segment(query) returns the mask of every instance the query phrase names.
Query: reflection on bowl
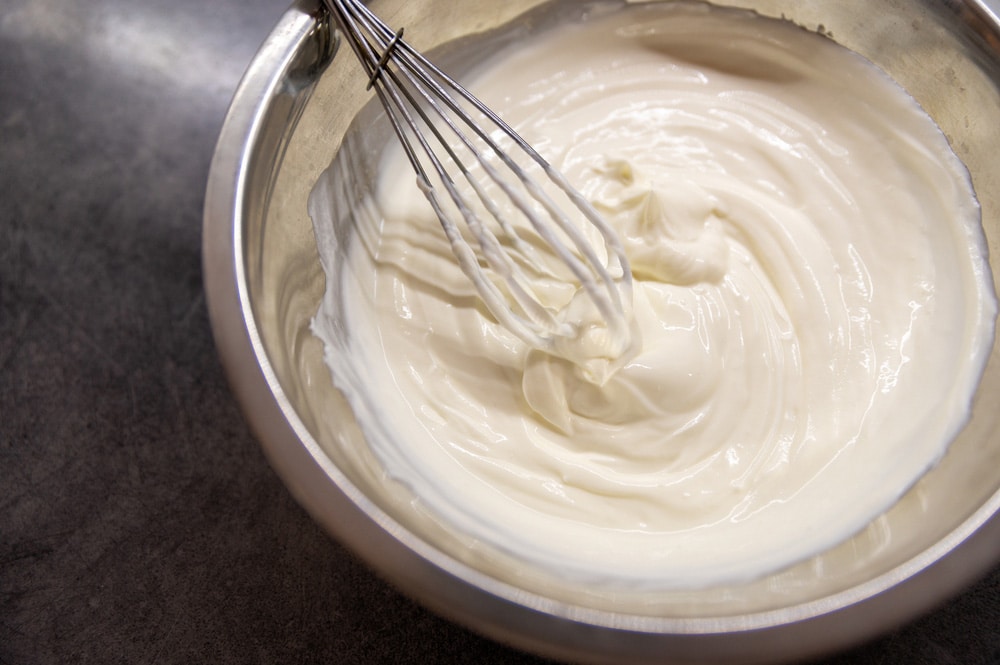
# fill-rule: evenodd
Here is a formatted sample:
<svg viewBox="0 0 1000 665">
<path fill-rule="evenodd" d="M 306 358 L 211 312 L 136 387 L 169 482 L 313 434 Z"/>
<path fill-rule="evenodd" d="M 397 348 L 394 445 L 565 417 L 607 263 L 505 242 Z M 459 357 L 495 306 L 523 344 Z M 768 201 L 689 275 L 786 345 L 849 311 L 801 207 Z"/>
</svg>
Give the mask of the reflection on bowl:
<svg viewBox="0 0 1000 665">
<path fill-rule="evenodd" d="M 383 495 L 377 460 L 344 452 L 366 449 L 350 409 L 330 382 L 321 344 L 308 330 L 325 285 L 306 205 L 310 189 L 338 151 L 350 123 L 369 100 L 351 53 L 339 52 L 321 12 L 308 3 L 291 8 L 255 58 L 235 98 L 218 145 L 208 187 L 205 223 L 205 273 L 213 326 L 232 384 L 270 459 L 298 499 L 331 532 L 402 589 L 438 611 L 489 635 L 544 654 L 590 662 L 664 662 L 737 662 L 790 660 L 855 643 L 907 620 L 961 587 L 995 562 L 1000 525 L 1000 437 L 995 436 L 1000 367 L 995 345 L 968 424 L 943 461 L 895 506 L 850 541 L 793 568 L 744 585 L 663 593 L 625 611 L 591 606 L 585 596 L 554 598 L 493 578 L 470 566 L 434 527 L 400 513 Z M 1000 133 L 1000 26 L 980 2 L 886 4 L 759 1 L 717 3 L 751 8 L 823 33 L 874 61 L 905 87 L 940 125 L 969 170 L 982 207 L 984 228 L 993 258 L 1000 231 Z M 404 3 L 372 3 L 372 8 L 406 28 L 424 50 L 507 23 L 541 2 L 466 2 L 457 14 L 450 3 L 412 1 Z M 375 167 L 361 159 L 353 167 L 364 172 Z M 346 221 L 337 233 L 351 233 Z"/>
</svg>

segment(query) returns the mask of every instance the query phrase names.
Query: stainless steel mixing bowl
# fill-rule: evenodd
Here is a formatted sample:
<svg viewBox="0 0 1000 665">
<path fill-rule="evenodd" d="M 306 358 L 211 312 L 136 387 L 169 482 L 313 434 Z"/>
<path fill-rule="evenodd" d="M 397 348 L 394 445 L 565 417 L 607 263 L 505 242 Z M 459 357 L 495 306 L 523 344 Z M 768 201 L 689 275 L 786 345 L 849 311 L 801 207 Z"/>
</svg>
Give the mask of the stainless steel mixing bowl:
<svg viewBox="0 0 1000 665">
<path fill-rule="evenodd" d="M 343 451 L 364 444 L 347 403 L 332 387 L 319 342 L 307 330 L 325 285 L 306 205 L 311 188 L 337 152 L 349 122 L 369 99 L 348 50 L 337 54 L 336 40 L 315 3 L 303 0 L 285 14 L 246 72 L 226 120 L 211 169 L 205 211 L 204 266 L 211 317 L 219 349 L 237 395 L 273 465 L 300 502 L 332 533 L 398 587 L 442 614 L 493 637 L 545 655 L 585 662 L 749 663 L 787 661 L 851 645 L 907 621 L 963 587 L 997 562 L 1000 552 L 1000 351 L 995 344 L 968 424 L 942 462 L 894 507 L 855 537 L 827 553 L 775 575 L 746 585 L 656 595 L 645 608 L 624 610 L 554 597 L 493 578 L 462 561 L 461 553 L 430 545 L 423 528 L 379 498 L 376 482 L 353 466 Z M 826 35 L 874 61 L 905 87 L 940 125 L 969 169 L 980 203 L 996 276 L 1000 274 L 1000 23 L 986 2 L 949 0 L 736 0 L 717 4 L 750 8 L 768 16 L 783 17 Z M 512 21 L 541 0 L 372 1 L 372 7 L 426 49 Z"/>
</svg>

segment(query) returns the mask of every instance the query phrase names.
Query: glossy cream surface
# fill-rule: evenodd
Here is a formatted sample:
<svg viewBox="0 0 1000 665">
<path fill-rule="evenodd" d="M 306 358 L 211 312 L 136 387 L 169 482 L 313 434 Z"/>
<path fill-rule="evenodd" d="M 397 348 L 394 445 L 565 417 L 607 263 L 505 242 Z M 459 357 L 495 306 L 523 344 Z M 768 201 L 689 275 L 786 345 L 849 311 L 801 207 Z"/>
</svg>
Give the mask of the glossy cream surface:
<svg viewBox="0 0 1000 665">
<path fill-rule="evenodd" d="M 593 12 L 587 18 L 521 41 L 483 66 L 469 86 L 572 181 L 619 232 L 635 277 L 632 308 L 638 345 L 619 370 L 595 378 L 594 368 L 529 347 L 487 313 L 457 263 L 400 150 L 388 149 L 374 195 L 366 203 L 355 242 L 334 242 L 314 200 L 313 214 L 329 287 L 313 328 L 325 342 L 334 381 L 351 403 L 370 448 L 365 454 L 385 480 L 387 497 L 430 519 L 490 561 L 504 561 L 498 577 L 513 579 L 511 564 L 602 590 L 703 587 L 756 578 L 819 553 L 862 529 L 934 465 L 964 421 L 993 337 L 995 305 L 978 210 L 966 173 L 933 123 L 910 98 L 870 64 L 815 33 L 750 14 L 672 3 Z M 571 316 L 574 284 L 541 288 L 560 315 Z"/>
</svg>

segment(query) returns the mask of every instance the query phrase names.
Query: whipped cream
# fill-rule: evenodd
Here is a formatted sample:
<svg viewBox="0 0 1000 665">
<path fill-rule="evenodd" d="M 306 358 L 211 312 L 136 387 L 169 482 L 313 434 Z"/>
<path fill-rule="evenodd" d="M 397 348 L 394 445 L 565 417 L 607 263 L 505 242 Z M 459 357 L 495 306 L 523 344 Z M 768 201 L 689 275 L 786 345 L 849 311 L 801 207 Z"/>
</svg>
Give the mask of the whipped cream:
<svg viewBox="0 0 1000 665">
<path fill-rule="evenodd" d="M 397 515 L 419 514 L 468 547 L 461 556 L 508 582 L 531 570 L 596 589 L 667 589 L 720 585 L 763 576 L 823 551 L 862 529 L 935 464 L 966 419 L 993 336 L 996 305 L 977 205 L 966 172 L 931 119 L 876 67 L 821 36 L 748 13 L 672 3 L 592 12 L 586 19 L 525 39 L 484 63 L 468 86 L 526 138 L 590 200 L 620 234 L 635 277 L 632 307 L 638 347 L 607 373 L 528 346 L 491 318 L 460 268 L 401 151 L 387 148 L 377 186 L 349 244 L 335 238 L 318 188 L 311 203 L 329 288 L 312 327 L 325 344 L 334 382 L 350 401 Z M 560 309 L 577 294 L 570 281 L 548 287 Z"/>
</svg>

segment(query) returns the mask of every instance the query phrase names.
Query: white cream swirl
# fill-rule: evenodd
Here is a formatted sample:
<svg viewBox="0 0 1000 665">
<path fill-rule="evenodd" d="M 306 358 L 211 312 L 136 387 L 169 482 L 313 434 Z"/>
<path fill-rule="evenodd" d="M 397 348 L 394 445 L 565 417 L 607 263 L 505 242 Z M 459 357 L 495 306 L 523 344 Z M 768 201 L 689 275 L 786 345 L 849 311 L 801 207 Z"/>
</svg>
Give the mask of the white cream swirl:
<svg viewBox="0 0 1000 665">
<path fill-rule="evenodd" d="M 477 545 L 552 574 L 602 588 L 707 586 L 762 575 L 817 553 L 854 533 L 891 504 L 938 459 L 965 419 L 993 333 L 995 305 L 978 210 L 963 169 L 936 128 L 915 103 L 871 65 L 816 34 L 752 15 L 671 4 L 602 14 L 519 45 L 481 73 L 472 87 L 580 188 L 622 235 L 636 279 L 633 310 L 643 347 L 622 369 L 596 382 L 573 362 L 529 349 L 492 320 L 475 297 L 399 154 L 388 160 L 377 198 L 382 220 L 377 250 L 356 242 L 346 269 L 325 253 L 331 284 L 314 328 L 326 340 L 335 381 L 362 414 L 361 424 L 387 477 L 412 489 L 416 507 Z M 569 303 L 573 287 L 552 296 Z"/>
</svg>

